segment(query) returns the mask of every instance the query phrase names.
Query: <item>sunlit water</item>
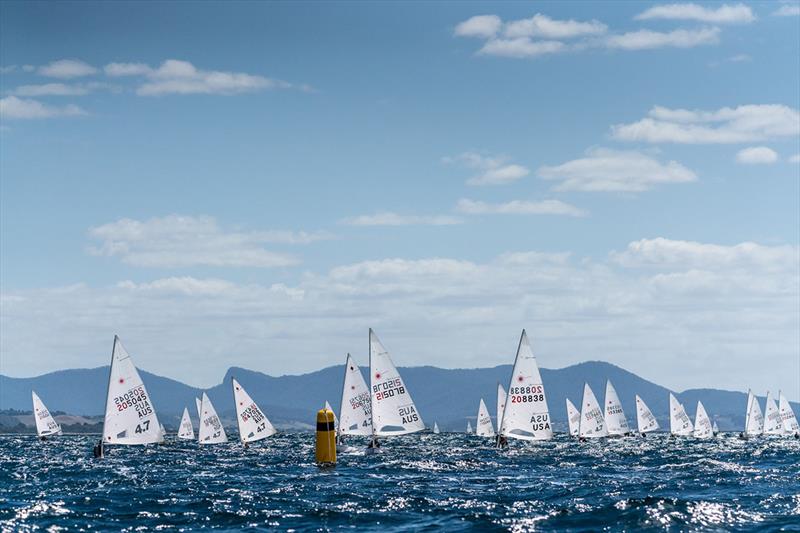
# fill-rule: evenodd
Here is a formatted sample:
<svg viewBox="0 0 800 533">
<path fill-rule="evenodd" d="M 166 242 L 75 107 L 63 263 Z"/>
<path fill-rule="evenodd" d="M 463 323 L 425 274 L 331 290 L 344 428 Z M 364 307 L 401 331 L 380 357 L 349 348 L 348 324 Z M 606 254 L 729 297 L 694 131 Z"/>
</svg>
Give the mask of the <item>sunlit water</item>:
<svg viewBox="0 0 800 533">
<path fill-rule="evenodd" d="M 550 442 L 530 444 L 512 441 L 510 451 L 496 451 L 488 439 L 456 434 L 406 436 L 387 440 L 378 455 L 364 455 L 360 446 L 355 453 L 341 454 L 336 468 L 320 469 L 314 464 L 314 434 L 280 434 L 245 450 L 237 443 L 199 447 L 196 443 L 171 440 L 164 446 L 111 448 L 105 460 L 93 460 L 90 449 L 97 437 L 65 436 L 41 443 L 31 436 L 0 436 L 0 528 L 6 532 L 63 527 L 70 530 L 203 529 L 233 530 L 269 528 L 307 530 L 350 528 L 366 529 L 529 530 L 589 531 L 647 529 L 677 531 L 702 530 L 800 530 L 800 441 L 764 439 L 744 442 L 732 437 L 705 442 L 668 438 L 664 435 L 580 444 L 561 436 Z"/>
</svg>

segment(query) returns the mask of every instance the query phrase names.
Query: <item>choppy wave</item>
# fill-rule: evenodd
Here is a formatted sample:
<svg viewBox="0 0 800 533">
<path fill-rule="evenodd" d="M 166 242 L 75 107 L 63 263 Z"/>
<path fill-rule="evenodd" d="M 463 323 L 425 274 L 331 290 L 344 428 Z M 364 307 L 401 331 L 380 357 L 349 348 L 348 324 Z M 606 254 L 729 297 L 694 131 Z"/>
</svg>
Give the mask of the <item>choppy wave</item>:
<svg viewBox="0 0 800 533">
<path fill-rule="evenodd" d="M 583 531 L 648 529 L 673 531 L 796 530 L 800 527 L 800 442 L 786 439 L 692 441 L 661 436 L 579 443 L 562 436 L 545 443 L 512 442 L 510 451 L 495 450 L 490 439 L 454 434 L 408 436 L 389 439 L 377 455 L 364 455 L 360 447 L 340 456 L 337 468 L 319 469 L 314 463 L 314 438 L 313 434 L 281 434 L 245 449 L 237 443 L 199 447 L 196 443 L 171 440 L 164 446 L 112 448 L 104 460 L 91 459 L 92 436 L 65 436 L 41 443 L 31 436 L 0 436 L 0 528 L 4 531 L 31 531 L 35 529 L 164 530 L 215 529 L 360 529 L 535 530 Z"/>
</svg>

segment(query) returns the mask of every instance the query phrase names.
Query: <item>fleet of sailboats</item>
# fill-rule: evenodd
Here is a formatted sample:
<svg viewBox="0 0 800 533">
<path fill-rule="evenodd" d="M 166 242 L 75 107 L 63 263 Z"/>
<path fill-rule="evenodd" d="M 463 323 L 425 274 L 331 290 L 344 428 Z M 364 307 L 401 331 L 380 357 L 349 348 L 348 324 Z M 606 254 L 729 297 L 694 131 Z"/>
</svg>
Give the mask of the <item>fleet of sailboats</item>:
<svg viewBox="0 0 800 533">
<path fill-rule="evenodd" d="M 404 382 L 387 351 L 371 328 L 369 334 L 369 354 L 370 374 L 369 387 L 354 359 L 349 353 L 346 358 L 339 417 L 334 417 L 338 442 L 344 435 L 369 436 L 371 441 L 367 451 L 374 451 L 379 445 L 378 438 L 416 433 L 426 428 Z M 507 391 L 501 384 L 497 385 L 496 430 L 483 397 L 479 401 L 475 432 L 478 437 L 498 437 L 498 443 L 505 445 L 507 438 L 532 441 L 549 440 L 554 435 L 541 374 L 527 334 L 522 330 Z M 144 445 L 164 442 L 167 430 L 159 423 L 151 398 L 129 354 L 115 335 L 112 351 L 101 440 L 94 449 L 95 456 L 102 457 L 109 445 Z M 602 409 L 589 384 L 585 382 L 580 410 L 567 398 L 566 407 L 569 435 L 582 440 L 632 435 L 619 394 L 608 379 Z M 779 391 L 777 399 L 767 392 L 763 414 L 757 397 L 749 389 L 745 414 L 745 423 L 741 438 L 790 435 L 800 439 L 800 430 L 796 416 L 784 394 Z M 235 378 L 231 379 L 240 442 L 246 445 L 275 435 L 276 429 L 261 409 Z M 673 393 L 669 393 L 669 433 L 674 436 L 710 439 L 719 433 L 716 421 L 712 422 L 702 402 L 698 400 L 693 423 L 682 404 Z M 199 422 L 197 441 L 201 444 L 218 444 L 228 441 L 222 422 L 205 391 L 200 398 L 195 398 Z M 33 412 L 38 436 L 42 438 L 62 434 L 62 430 L 36 392 L 32 391 Z M 658 421 L 642 398 L 635 395 L 637 430 L 643 436 L 660 428 Z M 184 407 L 177 436 L 180 440 L 195 440 L 194 428 L 188 409 Z M 433 433 L 440 434 L 438 423 L 434 422 Z M 472 433 L 472 423 L 467 420 L 467 433 Z M 334 412 L 326 401 L 324 406 Z"/>
</svg>

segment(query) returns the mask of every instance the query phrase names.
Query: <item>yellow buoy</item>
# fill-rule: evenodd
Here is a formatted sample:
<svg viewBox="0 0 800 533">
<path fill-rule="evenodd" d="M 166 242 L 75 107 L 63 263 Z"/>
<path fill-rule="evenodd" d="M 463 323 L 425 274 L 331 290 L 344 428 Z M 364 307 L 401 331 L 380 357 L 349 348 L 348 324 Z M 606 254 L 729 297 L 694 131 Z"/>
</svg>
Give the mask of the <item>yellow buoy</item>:
<svg viewBox="0 0 800 533">
<path fill-rule="evenodd" d="M 334 465 L 336 462 L 336 442 L 334 422 L 334 415 L 332 411 L 324 408 L 317 412 L 316 449 L 316 462 L 320 465 Z"/>
</svg>

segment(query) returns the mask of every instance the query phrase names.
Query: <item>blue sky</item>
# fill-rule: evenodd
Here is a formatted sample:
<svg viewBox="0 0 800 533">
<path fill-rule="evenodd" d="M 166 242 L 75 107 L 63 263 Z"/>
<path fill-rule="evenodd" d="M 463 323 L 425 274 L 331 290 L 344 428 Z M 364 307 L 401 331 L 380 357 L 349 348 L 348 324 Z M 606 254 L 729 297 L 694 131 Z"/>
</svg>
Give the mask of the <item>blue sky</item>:
<svg viewBox="0 0 800 533">
<path fill-rule="evenodd" d="M 678 390 L 706 386 L 763 391 L 780 388 L 800 400 L 800 117 L 800 8 L 797 3 L 754 4 L 554 3 L 169 3 L 4 3 L 0 20 L 0 193 L 1 372 L 17 376 L 106 363 L 113 333 L 119 334 L 142 368 L 204 386 L 217 382 L 233 364 L 275 374 L 302 372 L 341 362 L 348 350 L 364 365 L 367 328 L 373 326 L 401 365 L 486 366 L 511 362 L 520 328 L 527 327 L 542 366 L 559 367 L 588 359 L 608 360 Z"/>
</svg>

